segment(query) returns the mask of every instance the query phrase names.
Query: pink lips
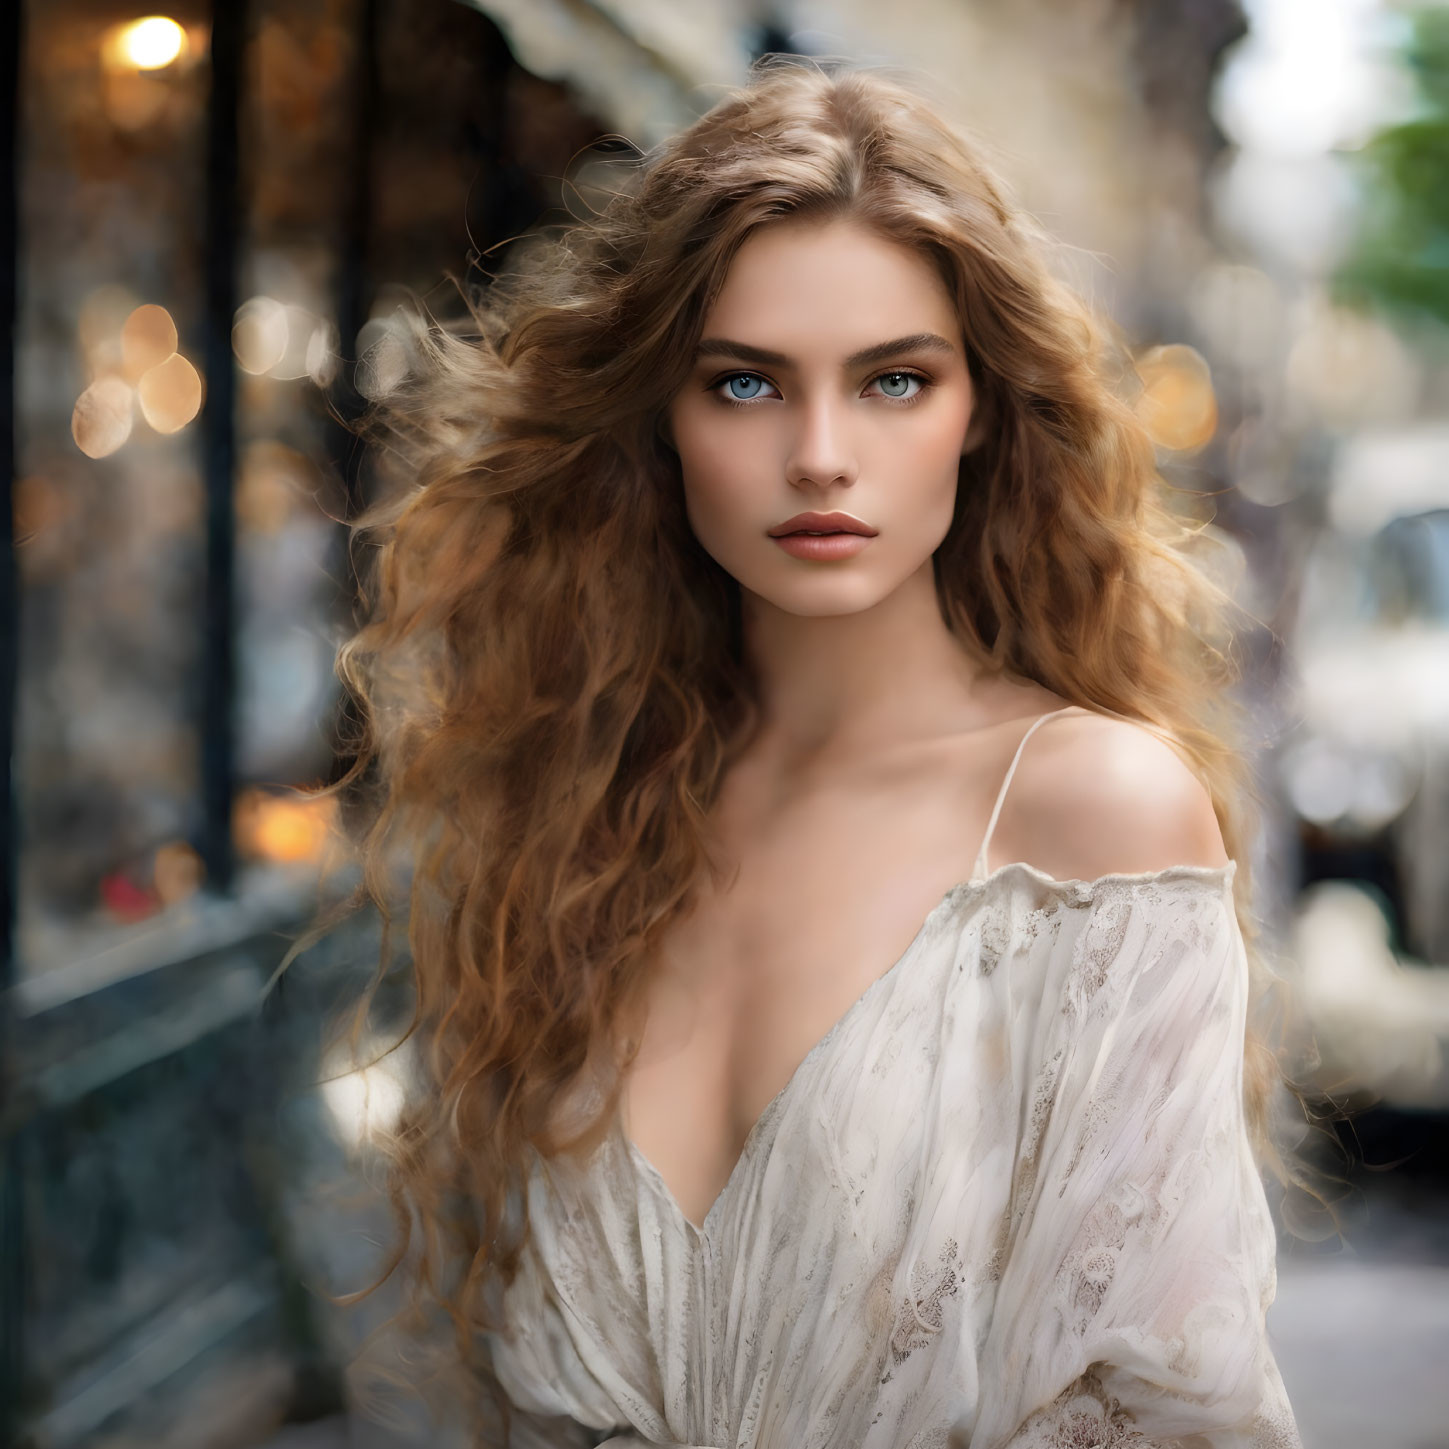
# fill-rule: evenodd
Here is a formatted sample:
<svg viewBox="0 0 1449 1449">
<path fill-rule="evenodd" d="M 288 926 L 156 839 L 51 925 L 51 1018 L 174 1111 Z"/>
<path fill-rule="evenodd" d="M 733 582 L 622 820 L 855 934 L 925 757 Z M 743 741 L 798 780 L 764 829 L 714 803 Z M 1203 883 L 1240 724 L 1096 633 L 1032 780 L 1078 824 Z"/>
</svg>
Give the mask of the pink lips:
<svg viewBox="0 0 1449 1449">
<path fill-rule="evenodd" d="M 838 534 L 844 533 L 870 537 L 879 532 L 862 521 L 846 513 L 836 511 L 828 513 L 804 512 L 768 530 L 770 536 L 778 538 L 791 534 L 800 533 Z"/>
<path fill-rule="evenodd" d="M 829 561 L 851 557 L 866 547 L 877 530 L 850 515 L 840 512 L 822 513 L 806 512 L 770 529 L 769 534 L 784 551 L 797 558 L 816 561 Z"/>
<path fill-rule="evenodd" d="M 776 538 L 777 545 L 796 558 L 818 561 L 827 561 L 848 558 L 860 552 L 870 544 L 870 536 L 844 532 L 819 535 L 804 533 L 791 533 Z"/>
</svg>

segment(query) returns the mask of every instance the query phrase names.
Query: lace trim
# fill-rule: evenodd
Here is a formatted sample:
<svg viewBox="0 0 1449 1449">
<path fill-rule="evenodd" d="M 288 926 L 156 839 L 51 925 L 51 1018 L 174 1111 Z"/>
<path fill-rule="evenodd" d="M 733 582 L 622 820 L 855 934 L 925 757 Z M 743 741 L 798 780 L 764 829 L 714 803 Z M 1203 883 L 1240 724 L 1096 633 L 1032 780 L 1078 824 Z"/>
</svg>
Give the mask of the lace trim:
<svg viewBox="0 0 1449 1449">
<path fill-rule="evenodd" d="M 1186 1449 L 1179 1440 L 1152 1442 L 1136 1430 L 1129 1415 L 1106 1389 L 1095 1369 L 1089 1368 L 1050 1403 L 1033 1413 L 1011 1438 L 1011 1449 L 1131 1449 Z"/>
<path fill-rule="evenodd" d="M 961 1250 L 955 1239 L 946 1239 L 935 1265 L 916 1263 L 910 1272 L 910 1289 L 898 1306 L 889 1346 L 892 1367 L 880 1382 L 888 1382 L 895 1369 L 916 1350 L 928 1346 L 941 1331 L 944 1321 L 944 1302 L 959 1292 L 963 1271 Z"/>
</svg>

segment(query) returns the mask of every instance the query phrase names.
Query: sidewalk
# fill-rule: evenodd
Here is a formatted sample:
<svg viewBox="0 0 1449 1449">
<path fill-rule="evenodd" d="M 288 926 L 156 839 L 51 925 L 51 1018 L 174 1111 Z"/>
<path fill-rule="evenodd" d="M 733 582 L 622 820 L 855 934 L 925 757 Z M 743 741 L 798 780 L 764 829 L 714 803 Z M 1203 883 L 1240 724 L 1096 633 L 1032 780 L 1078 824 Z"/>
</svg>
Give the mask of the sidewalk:
<svg viewBox="0 0 1449 1449">
<path fill-rule="evenodd" d="M 1449 1265 L 1376 1262 L 1361 1258 L 1305 1259 L 1280 1256 L 1278 1296 L 1268 1315 L 1269 1336 L 1307 1449 L 1449 1449 Z"/>
</svg>

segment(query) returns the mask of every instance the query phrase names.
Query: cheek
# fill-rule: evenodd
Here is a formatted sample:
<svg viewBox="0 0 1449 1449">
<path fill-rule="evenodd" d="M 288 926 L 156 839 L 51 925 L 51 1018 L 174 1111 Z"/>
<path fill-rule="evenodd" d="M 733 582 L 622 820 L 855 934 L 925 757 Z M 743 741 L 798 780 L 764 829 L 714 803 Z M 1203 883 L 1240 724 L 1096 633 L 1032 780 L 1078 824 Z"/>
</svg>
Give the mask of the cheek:
<svg viewBox="0 0 1449 1449">
<path fill-rule="evenodd" d="M 701 430 L 692 435 L 678 450 L 681 464 L 687 479 L 704 488 L 723 486 L 734 472 L 740 472 L 739 461 L 741 453 L 740 439 L 733 440 L 733 446 L 718 433 Z"/>
<path fill-rule="evenodd" d="M 910 427 L 893 429 L 891 435 L 881 437 L 877 443 L 876 460 L 886 476 L 894 477 L 908 484 L 908 492 L 934 513 L 934 505 L 945 498 L 953 504 L 969 416 L 969 407 L 963 406 L 935 409 L 911 421 Z"/>
<path fill-rule="evenodd" d="M 698 523 L 723 514 L 732 500 L 737 501 L 749 492 L 751 480 L 762 476 L 759 442 L 751 437 L 752 430 L 721 425 L 724 420 L 686 407 L 670 418 L 675 448 L 680 464 L 687 511 L 692 522 Z"/>
<path fill-rule="evenodd" d="M 969 397 L 953 401 L 953 406 L 941 409 L 939 415 L 929 419 L 929 426 L 922 430 L 921 444 L 923 452 L 940 466 L 954 473 L 958 466 L 966 441 L 971 415 Z"/>
<path fill-rule="evenodd" d="M 917 425 L 894 440 L 892 448 L 895 476 L 911 482 L 901 498 L 910 497 L 909 514 L 914 526 L 908 528 L 914 546 L 938 547 L 947 535 L 955 511 L 962 454 L 969 417 L 969 407 L 965 404 L 920 418 Z"/>
</svg>

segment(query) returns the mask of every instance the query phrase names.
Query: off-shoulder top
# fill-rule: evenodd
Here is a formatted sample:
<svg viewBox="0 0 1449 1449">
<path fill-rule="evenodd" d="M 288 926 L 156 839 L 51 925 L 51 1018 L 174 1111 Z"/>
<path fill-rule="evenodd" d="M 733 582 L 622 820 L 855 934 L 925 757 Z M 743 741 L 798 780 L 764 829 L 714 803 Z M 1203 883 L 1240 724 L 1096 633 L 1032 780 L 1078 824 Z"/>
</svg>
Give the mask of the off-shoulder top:
<svg viewBox="0 0 1449 1449">
<path fill-rule="evenodd" d="M 728 1181 L 699 1227 L 686 1218 L 658 1173 L 617 1127 L 584 1165 L 534 1158 L 527 1187 L 532 1232 L 520 1271 L 504 1294 L 505 1327 L 487 1338 L 494 1373 L 514 1407 L 511 1446 L 676 1445 L 747 1449 L 1017 1449 L 1302 1449 L 1264 1321 L 1276 1287 L 1274 1228 L 1246 1129 L 1242 1091 L 1248 964 L 1233 905 L 1234 863 L 1062 881 L 1019 861 L 986 871 L 989 841 L 1027 738 L 1058 709 L 1026 731 L 1002 783 L 971 878 L 947 891 L 904 952 L 817 1043 L 759 1118 Z"/>
</svg>

